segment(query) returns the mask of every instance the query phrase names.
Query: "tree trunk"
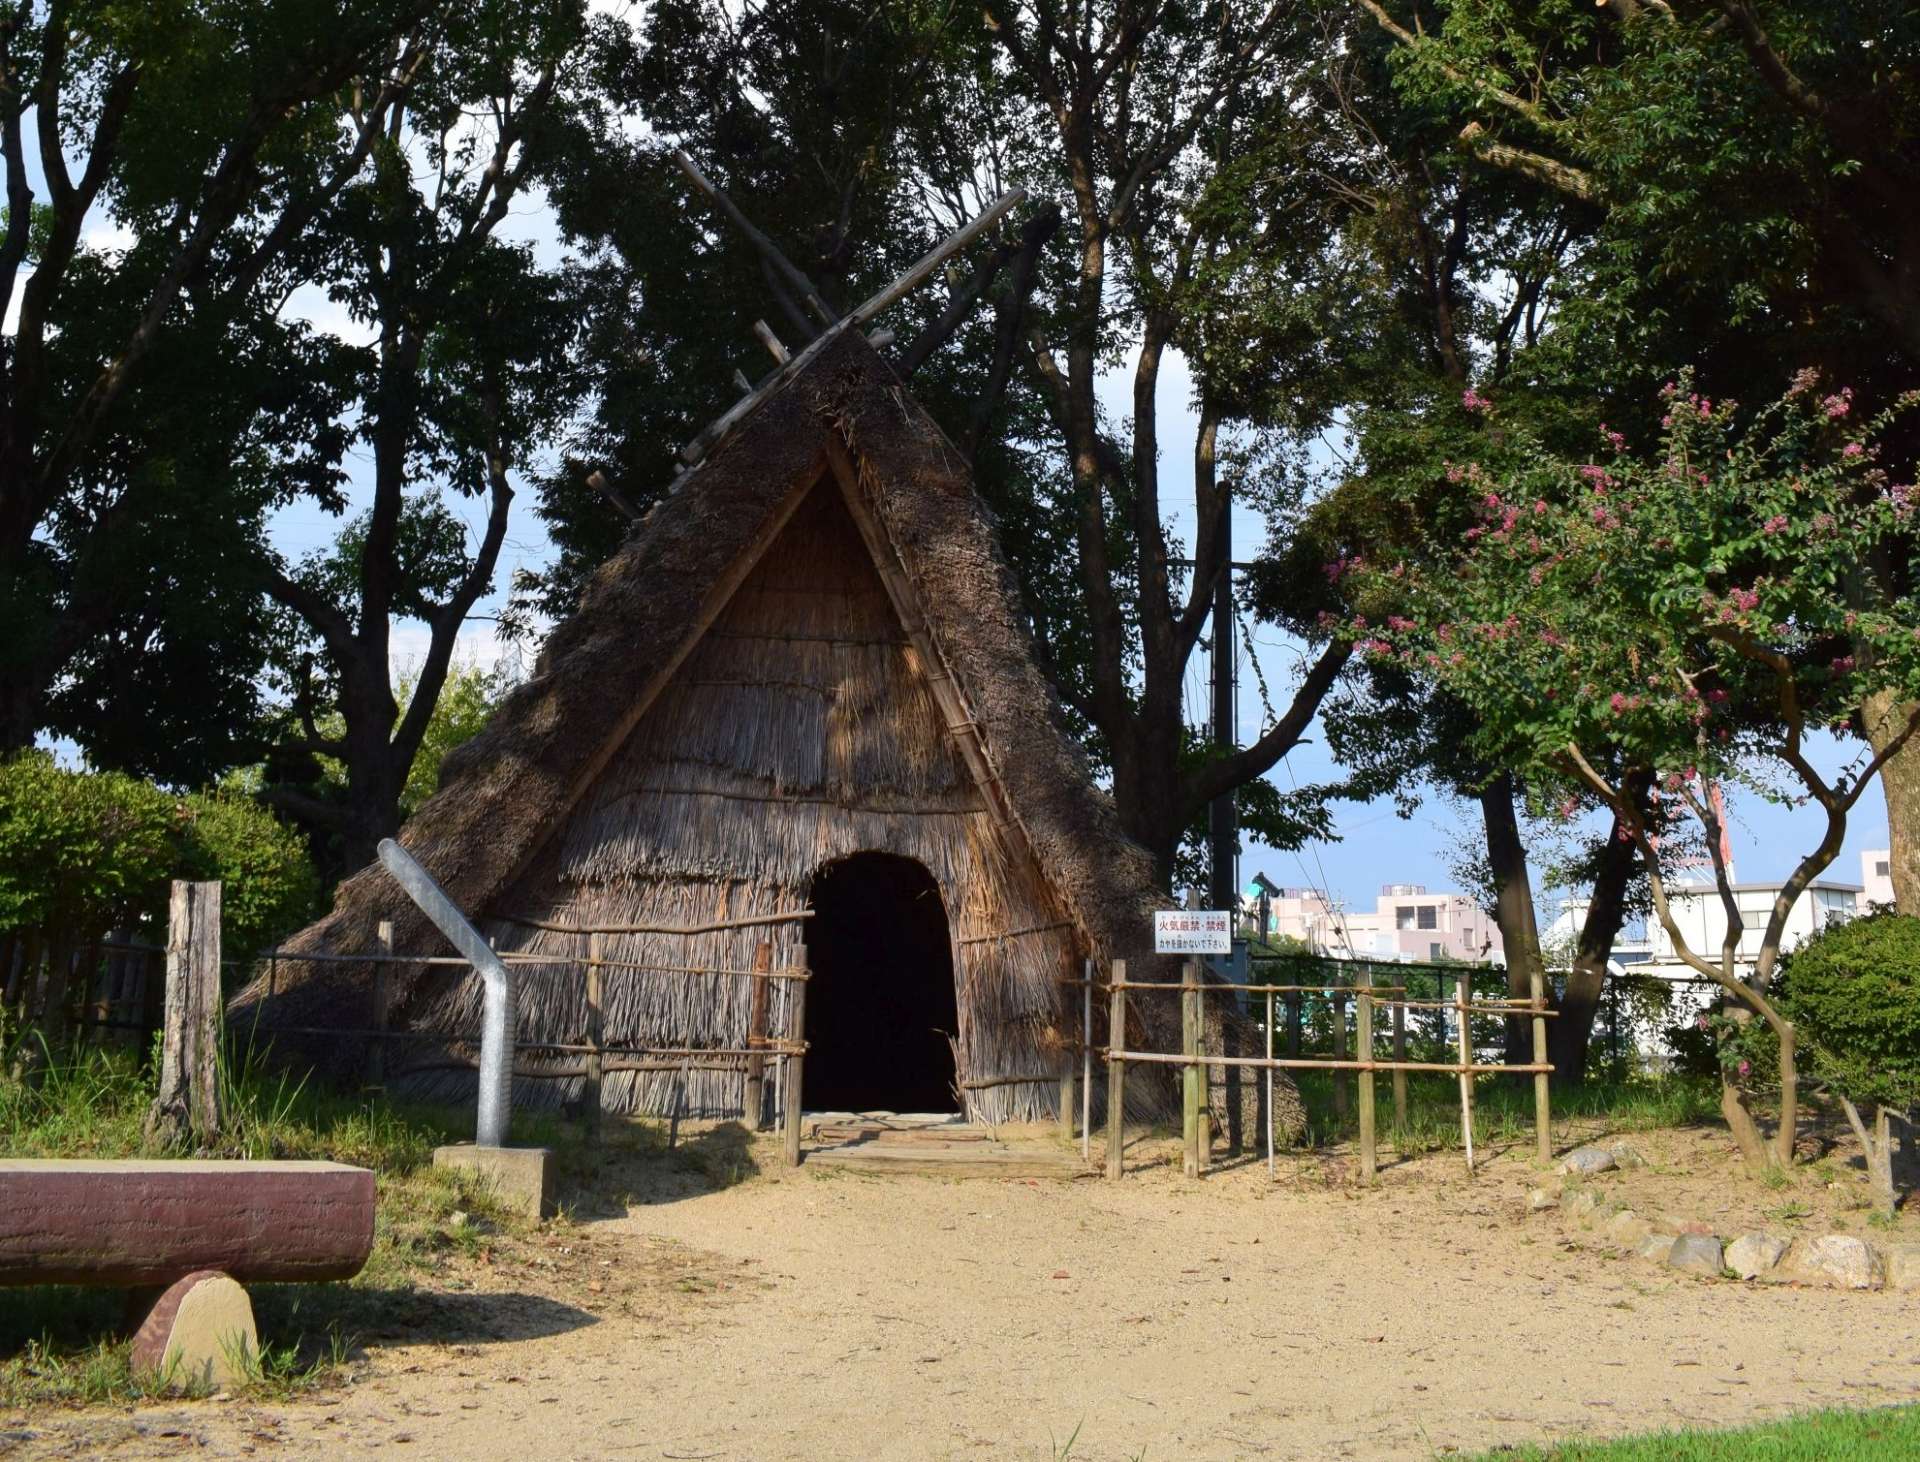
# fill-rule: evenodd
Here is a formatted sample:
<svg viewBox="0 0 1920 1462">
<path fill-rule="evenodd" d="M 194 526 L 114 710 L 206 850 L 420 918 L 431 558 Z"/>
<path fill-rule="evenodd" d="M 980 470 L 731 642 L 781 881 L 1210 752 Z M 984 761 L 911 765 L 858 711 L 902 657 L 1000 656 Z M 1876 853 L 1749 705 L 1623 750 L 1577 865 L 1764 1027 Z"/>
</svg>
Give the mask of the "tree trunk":
<svg viewBox="0 0 1920 1462">
<path fill-rule="evenodd" d="M 175 882 L 172 886 L 167 957 L 164 1036 L 157 1094 L 146 1117 L 145 1136 L 149 1145 L 170 1148 L 191 1144 L 204 1149 L 219 1132 L 221 1124 L 218 1076 L 221 999 L 220 976 L 221 885 L 217 882 Z"/>
<path fill-rule="evenodd" d="M 1869 1131 L 1856 1105 L 1843 1094 L 1839 1101 L 1862 1147 L 1866 1172 L 1873 1187 L 1876 1206 L 1880 1212 L 1890 1219 L 1895 1216 L 1896 1200 L 1892 1168 L 1892 1145 L 1889 1108 L 1877 1105 L 1873 1129 Z"/>
<path fill-rule="evenodd" d="M 1554 1070 L 1552 1079 L 1555 1089 L 1566 1090 L 1585 1080 L 1594 1023 L 1601 1005 L 1612 947 L 1625 920 L 1627 892 L 1637 866 L 1636 847 L 1622 837 L 1616 820 L 1601 855 L 1586 916 L 1555 1019 L 1550 1023 L 1549 1048 Z"/>
<path fill-rule="evenodd" d="M 1885 761 L 1879 776 L 1888 812 L 1891 873 L 1896 903 L 1902 913 L 1920 915 L 1920 739 L 1915 739 Z M 1878 692 L 1866 699 L 1862 712 L 1869 741 L 1877 753 L 1907 725 L 1916 708 L 1915 702 L 1897 702 L 1891 692 Z"/>
<path fill-rule="evenodd" d="M 1516 787 L 1511 774 L 1502 771 L 1480 791 L 1489 867 L 1495 898 L 1495 914 L 1505 950 L 1509 996 L 1522 1001 L 1531 1000 L 1536 970 L 1544 980 L 1544 963 L 1532 899 L 1526 850 L 1520 836 L 1515 808 Z M 1505 1037 L 1506 1060 L 1510 1065 L 1531 1062 L 1530 1020 L 1520 1017 L 1507 1017 Z"/>
</svg>

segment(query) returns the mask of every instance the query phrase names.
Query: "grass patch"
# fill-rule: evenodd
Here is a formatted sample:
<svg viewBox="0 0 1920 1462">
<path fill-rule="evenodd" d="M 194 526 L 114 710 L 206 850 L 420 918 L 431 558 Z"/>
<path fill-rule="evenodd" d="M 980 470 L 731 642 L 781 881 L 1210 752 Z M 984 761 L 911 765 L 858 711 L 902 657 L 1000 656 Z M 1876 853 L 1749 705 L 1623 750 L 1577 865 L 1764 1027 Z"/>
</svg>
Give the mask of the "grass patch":
<svg viewBox="0 0 1920 1462">
<path fill-rule="evenodd" d="M 1717 1121 L 1719 1110 L 1718 1088 L 1706 1079 L 1670 1076 L 1620 1080 L 1589 1080 L 1573 1091 L 1553 1094 L 1552 1113 L 1556 1129 L 1585 1123 L 1614 1132 L 1643 1131 Z M 1408 1117 L 1403 1127 L 1392 1120 L 1391 1078 L 1375 1077 L 1382 1140 L 1404 1155 L 1462 1147 L 1457 1077 L 1432 1073 L 1410 1073 L 1408 1080 Z M 1493 1074 L 1476 1078 L 1473 1095 L 1475 1143 L 1482 1147 L 1531 1142 L 1534 1118 L 1531 1078 Z M 1294 1072 L 1307 1115 L 1309 1141 L 1316 1146 L 1352 1141 L 1358 1133 L 1352 1075 L 1318 1071 Z M 1335 1082 L 1346 1082 L 1350 1108 L 1344 1116 L 1335 1110 Z"/>
<path fill-rule="evenodd" d="M 1905 1406 L 1865 1411 L 1826 1411 L 1729 1431 L 1673 1431 L 1607 1442 L 1577 1442 L 1504 1449 L 1484 1455 L 1482 1461 L 1523 1462 L 1867 1462 L 1920 1455 L 1920 1407 Z"/>
<path fill-rule="evenodd" d="M 210 1155 L 228 1158 L 324 1158 L 368 1167 L 376 1173 L 375 1240 L 367 1265 L 353 1280 L 330 1285 L 249 1285 L 263 1344 L 250 1394 L 288 1395 L 337 1380 L 362 1337 L 426 1317 L 418 1281 L 451 1253 L 470 1253 L 529 1226 L 501 1208 L 466 1175 L 430 1167 L 432 1148 L 471 1136 L 471 1111 L 393 1105 L 378 1093 L 346 1094 L 309 1086 L 248 1058 L 222 1076 L 227 1128 Z M 117 1290 L 40 1287 L 0 1292 L 0 1407 L 122 1403 L 153 1394 L 157 1381 L 134 1374 L 130 1365 L 125 1295 Z M 0 1156 L 120 1158 L 141 1154 L 141 1126 L 154 1091 L 143 1064 L 130 1052 L 95 1049 L 51 1065 L 32 1084 L 0 1080 Z M 559 1129 L 555 1119 L 515 1114 L 512 1141 L 555 1146 Z"/>
</svg>

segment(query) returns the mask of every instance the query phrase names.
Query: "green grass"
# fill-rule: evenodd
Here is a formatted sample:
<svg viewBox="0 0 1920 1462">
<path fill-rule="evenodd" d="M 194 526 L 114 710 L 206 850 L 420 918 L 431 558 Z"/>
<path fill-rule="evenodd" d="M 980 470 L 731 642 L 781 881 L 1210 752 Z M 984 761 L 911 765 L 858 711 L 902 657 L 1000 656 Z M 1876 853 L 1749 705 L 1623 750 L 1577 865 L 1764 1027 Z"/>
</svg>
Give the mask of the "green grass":
<svg viewBox="0 0 1920 1462">
<path fill-rule="evenodd" d="M 1718 1091 L 1711 1082 L 1686 1076 L 1619 1080 L 1592 1079 L 1570 1092 L 1553 1094 L 1552 1114 L 1555 1124 L 1597 1123 L 1612 1132 L 1642 1131 L 1718 1120 Z M 1391 1078 L 1376 1076 L 1376 1101 L 1383 1141 L 1406 1155 L 1461 1147 L 1458 1084 L 1453 1076 L 1414 1072 L 1408 1078 L 1408 1119 L 1403 1129 L 1393 1122 Z M 1473 1089 L 1475 1144 L 1487 1147 L 1531 1141 L 1534 1118 L 1532 1081 L 1521 1077 L 1490 1075 L 1477 1078 Z M 1353 1076 L 1317 1071 L 1294 1072 L 1307 1113 L 1309 1141 L 1316 1146 L 1349 1141 L 1357 1135 L 1357 1103 L 1353 1098 Z M 1343 1118 L 1335 1112 L 1334 1081 L 1347 1083 L 1350 1109 Z"/>
<path fill-rule="evenodd" d="M 375 1247 L 357 1278 L 342 1284 L 250 1286 L 263 1348 L 249 1392 L 279 1396 L 330 1382 L 340 1375 L 362 1334 L 390 1328 L 424 1309 L 416 1281 L 451 1251 L 475 1251 L 494 1233 L 525 1227 L 464 1176 L 429 1166 L 433 1147 L 471 1136 L 471 1112 L 392 1105 L 378 1094 L 341 1094 L 288 1079 L 256 1060 L 244 1059 L 222 1077 L 226 1126 L 211 1155 L 233 1158 L 326 1158 L 368 1167 L 377 1173 Z M 122 1293 L 111 1290 L 41 1287 L 0 1291 L 0 1408 L 123 1402 L 154 1393 L 160 1382 L 131 1372 Z M 141 1128 L 153 1090 L 141 1064 L 130 1052 L 90 1050 L 52 1065 L 31 1084 L 0 1078 L 0 1156 L 125 1157 L 141 1153 Z M 512 1141 L 553 1146 L 559 1133 L 555 1119 L 515 1117 Z"/>
<path fill-rule="evenodd" d="M 1824 1411 L 1736 1430 L 1667 1432 L 1609 1442 L 1572 1442 L 1539 1447 L 1507 1448 L 1485 1454 L 1481 1461 L 1522 1462 L 1866 1462 L 1920 1456 L 1920 1407 L 1905 1406 L 1869 1411 Z"/>
</svg>

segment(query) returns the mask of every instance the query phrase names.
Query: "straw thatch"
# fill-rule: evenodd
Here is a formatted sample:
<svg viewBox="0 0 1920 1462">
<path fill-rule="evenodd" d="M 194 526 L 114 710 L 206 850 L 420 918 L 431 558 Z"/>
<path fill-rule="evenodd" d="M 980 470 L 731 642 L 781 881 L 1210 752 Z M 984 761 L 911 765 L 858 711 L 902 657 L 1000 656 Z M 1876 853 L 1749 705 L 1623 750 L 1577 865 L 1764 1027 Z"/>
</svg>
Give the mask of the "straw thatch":
<svg viewBox="0 0 1920 1462">
<path fill-rule="evenodd" d="M 521 1041 L 584 1043 L 586 934 L 536 927 L 681 926 L 802 912 L 815 873 L 836 858 L 871 849 L 922 863 L 939 887 L 954 939 L 959 1079 L 970 1115 L 993 1121 L 1050 1114 L 1079 1006 L 1062 985 L 1086 957 L 1132 959 L 1136 978 L 1152 972 L 1150 910 L 1161 905 L 1146 853 L 1123 836 L 1031 658 L 1015 589 L 961 458 L 864 339 L 848 330 L 797 364 L 640 525 L 484 732 L 449 759 L 440 790 L 408 823 L 402 840 L 501 950 L 553 958 L 518 966 Z M 598 948 L 604 969 L 604 1040 L 611 1045 L 734 1050 L 747 1043 L 750 979 L 678 973 L 691 966 L 743 971 L 768 941 L 776 969 L 800 963 L 799 924 L 768 923 L 699 934 L 602 934 Z M 372 982 L 359 967 L 282 960 L 238 1000 L 263 1031 L 365 1025 Z M 394 921 L 396 949 L 425 954 L 443 943 L 376 867 L 343 884 L 333 913 L 290 942 L 296 952 L 366 952 L 379 919 Z M 602 1101 L 616 1111 L 739 1112 L 744 1088 L 741 1071 L 618 1070 L 611 1061 Z M 413 966 L 396 980 L 395 1024 L 454 1036 L 478 1030 L 478 982 L 456 970 Z M 420 1043 L 389 1056 L 390 1084 L 448 1095 L 472 1088 L 458 1044 Z M 517 1097 L 562 1102 L 578 1088 L 578 1055 L 528 1051 L 520 1069 L 566 1076 L 516 1086 Z M 284 1040 L 337 1066 L 360 1059 L 348 1043 Z M 786 985 L 774 985 L 770 1029 L 782 1033 Z"/>
</svg>

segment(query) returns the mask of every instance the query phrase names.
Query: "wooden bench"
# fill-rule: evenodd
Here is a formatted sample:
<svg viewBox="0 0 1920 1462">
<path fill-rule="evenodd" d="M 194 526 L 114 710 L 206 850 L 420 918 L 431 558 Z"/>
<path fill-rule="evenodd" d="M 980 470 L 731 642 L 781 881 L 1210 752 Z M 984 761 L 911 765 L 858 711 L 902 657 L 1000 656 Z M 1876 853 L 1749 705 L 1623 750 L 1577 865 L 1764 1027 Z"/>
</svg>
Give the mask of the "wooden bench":
<svg viewBox="0 0 1920 1462">
<path fill-rule="evenodd" d="M 241 1281 L 318 1281 L 350 1278 L 362 1268 L 371 1250 L 374 1230 L 374 1175 L 367 1169 L 320 1161 L 0 1159 L 0 1285 L 74 1284 L 130 1288 L 166 1287 L 136 1335 L 134 1362 L 212 1384 L 234 1378 L 239 1348 L 258 1348 Z"/>
</svg>

